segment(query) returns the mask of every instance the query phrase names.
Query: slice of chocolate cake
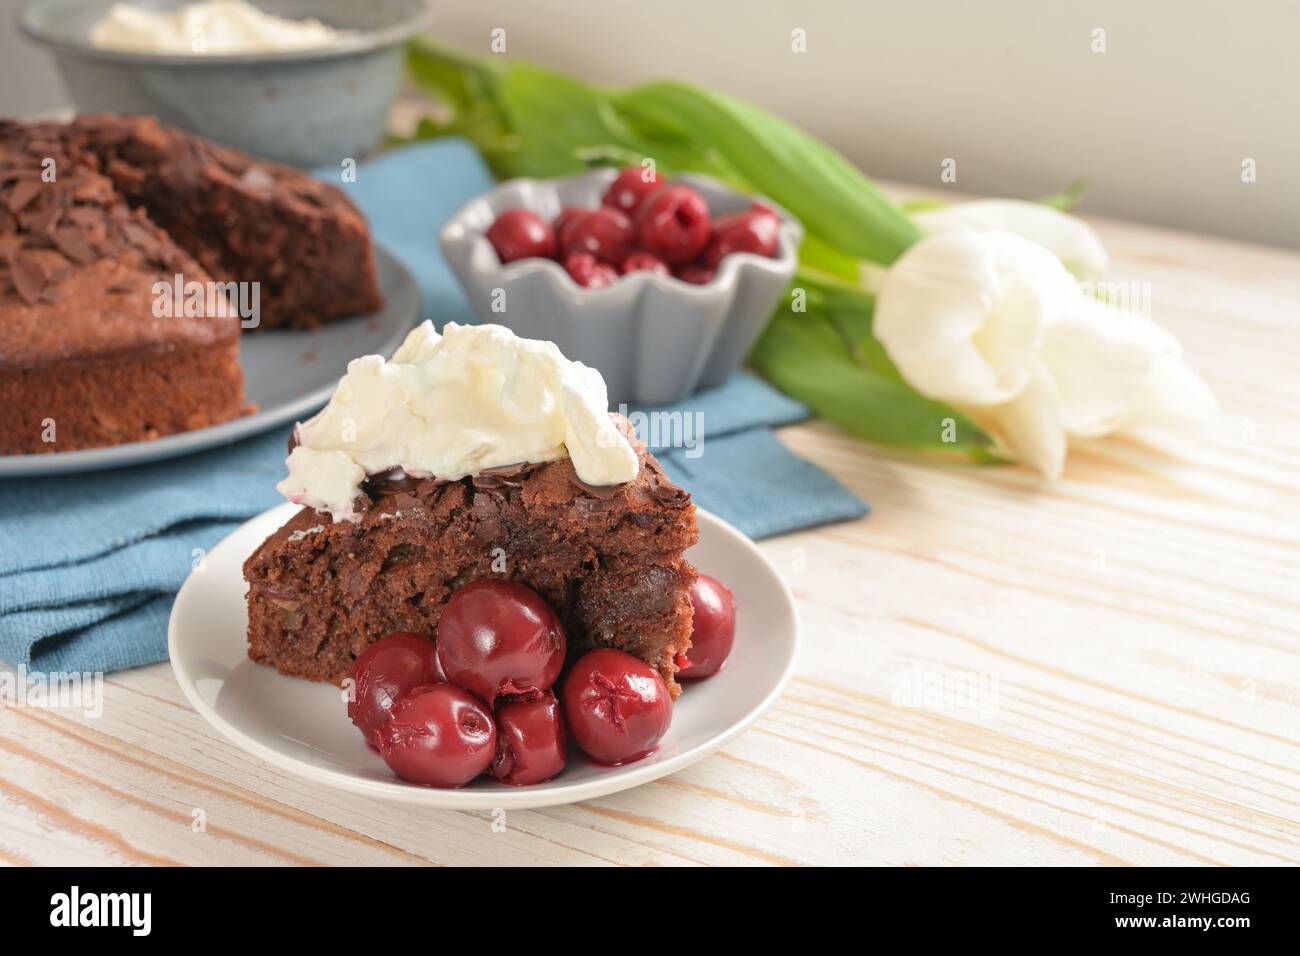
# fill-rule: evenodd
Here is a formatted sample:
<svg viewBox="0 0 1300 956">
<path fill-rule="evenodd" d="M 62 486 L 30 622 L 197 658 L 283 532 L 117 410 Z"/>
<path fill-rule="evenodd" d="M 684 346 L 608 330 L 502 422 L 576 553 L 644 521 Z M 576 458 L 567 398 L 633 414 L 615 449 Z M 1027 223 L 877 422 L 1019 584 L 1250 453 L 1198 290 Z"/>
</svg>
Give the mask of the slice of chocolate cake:
<svg viewBox="0 0 1300 956">
<path fill-rule="evenodd" d="M 683 554 L 697 539 L 694 507 L 622 420 L 607 413 L 604 383 L 595 371 L 565 360 L 553 344 L 524 340 L 497 326 L 448 327 L 440 338 L 427 323 L 416 329 L 388 363 L 376 356 L 355 360 L 326 410 L 294 432 L 304 443 L 292 448 L 281 491 L 305 506 L 247 559 L 250 657 L 290 675 L 338 682 L 367 647 L 394 630 L 435 635 L 442 609 L 458 586 L 492 576 L 528 584 L 554 608 L 566 625 L 571 653 L 597 646 L 621 648 L 655 666 L 676 695 L 678 660 L 689 647 L 693 613 L 688 592 L 697 574 Z"/>
<path fill-rule="evenodd" d="M 382 305 L 366 220 L 341 190 L 294 169 L 261 160 L 180 130 L 161 126 L 152 117 L 91 115 L 78 117 L 67 127 L 70 143 L 97 156 L 103 169 L 131 206 L 140 206 L 219 282 L 259 282 L 260 328 L 313 328 L 337 318 L 377 311 Z"/>
<path fill-rule="evenodd" d="M 250 657 L 293 676 L 340 682 L 365 647 L 394 630 L 435 635 L 441 610 L 456 588 L 472 580 L 495 577 L 524 582 L 544 597 L 565 622 L 571 653 L 595 646 L 622 648 L 656 667 L 676 694 L 677 656 L 689 648 L 692 618 L 689 590 L 696 573 L 682 553 L 696 541 L 694 510 L 688 495 L 665 478 L 656 459 L 641 448 L 638 477 L 625 484 L 594 489 L 578 480 L 569 459 L 491 472 L 453 482 L 411 479 L 367 482 L 367 505 L 358 522 L 337 521 L 306 507 L 258 548 L 244 566 L 248 592 Z"/>
<path fill-rule="evenodd" d="M 201 284 L 210 281 L 206 273 L 140 210 L 132 211 L 91 159 L 66 150 L 62 125 L 0 122 L 0 455 L 65 451 L 152 438 L 211 425 L 239 416 L 245 409 L 238 353 L 239 318 L 231 313 L 203 317 L 159 310 L 155 284 L 178 273 Z"/>
</svg>

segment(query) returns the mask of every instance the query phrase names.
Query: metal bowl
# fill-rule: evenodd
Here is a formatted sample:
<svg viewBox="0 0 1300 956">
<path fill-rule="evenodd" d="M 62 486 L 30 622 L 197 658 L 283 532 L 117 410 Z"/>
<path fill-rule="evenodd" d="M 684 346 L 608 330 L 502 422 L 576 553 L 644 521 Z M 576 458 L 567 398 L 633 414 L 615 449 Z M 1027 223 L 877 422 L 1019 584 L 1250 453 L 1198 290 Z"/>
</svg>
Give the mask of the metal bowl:
<svg viewBox="0 0 1300 956">
<path fill-rule="evenodd" d="M 78 111 L 154 115 L 163 123 L 183 128 L 264 158 L 301 167 L 335 164 L 364 156 L 383 136 L 388 110 L 402 82 L 406 41 L 427 24 L 430 12 L 423 0 L 259 0 L 256 4 L 268 13 L 294 19 L 315 18 L 333 27 L 355 33 L 327 47 L 286 52 L 212 55 L 159 54 L 103 49 L 90 42 L 92 29 L 112 5 L 112 0 L 36 0 L 25 8 L 19 21 L 25 33 L 50 48 Z M 146 0 L 155 9 L 176 9 L 187 0 Z"/>
<path fill-rule="evenodd" d="M 600 169 L 564 180 L 517 179 L 509 181 L 466 205 L 444 226 L 439 239 L 445 255 L 481 320 L 505 325 L 524 337 L 553 341 L 567 357 L 600 370 L 613 403 L 660 404 L 681 400 L 699 389 L 720 385 L 735 371 L 766 324 L 794 274 L 803 233 L 800 223 L 769 199 L 740 193 L 713 179 L 692 174 L 672 178 L 699 191 L 714 218 L 744 210 L 757 199 L 774 208 L 781 220 L 779 245 L 775 259 L 742 252 L 724 257 L 712 281 L 700 286 L 648 272 L 631 272 L 605 288 L 590 290 L 577 285 L 558 262 L 546 259 L 524 259 L 503 265 L 484 233 L 497 215 L 507 209 L 526 208 L 551 222 L 563 206 L 595 207 L 618 170 Z"/>
</svg>

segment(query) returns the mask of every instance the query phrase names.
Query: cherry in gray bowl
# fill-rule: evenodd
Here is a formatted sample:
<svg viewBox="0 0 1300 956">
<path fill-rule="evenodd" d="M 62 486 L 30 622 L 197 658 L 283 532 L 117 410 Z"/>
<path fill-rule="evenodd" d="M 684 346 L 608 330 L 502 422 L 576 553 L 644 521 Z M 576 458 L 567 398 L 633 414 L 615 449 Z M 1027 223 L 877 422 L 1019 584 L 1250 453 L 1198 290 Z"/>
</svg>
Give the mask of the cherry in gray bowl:
<svg viewBox="0 0 1300 956">
<path fill-rule="evenodd" d="M 443 252 L 481 320 L 507 326 L 523 337 L 553 341 L 567 357 L 597 369 L 605 379 L 611 404 L 660 404 L 682 400 L 697 390 L 720 385 L 737 369 L 779 302 L 794 274 L 803 228 L 791 215 L 764 197 L 741 193 L 707 176 L 675 175 L 670 182 L 689 186 L 703 197 L 714 220 L 744 211 L 757 201 L 773 209 L 781 223 L 774 257 L 739 252 L 722 258 L 711 280 L 699 285 L 649 271 L 626 274 L 602 288 L 583 288 L 554 259 L 526 258 L 503 264 L 485 233 L 503 211 L 526 208 L 551 223 L 564 207 L 596 208 L 619 170 L 608 168 L 557 180 L 515 179 L 470 202 L 445 225 L 439 237 Z"/>
</svg>

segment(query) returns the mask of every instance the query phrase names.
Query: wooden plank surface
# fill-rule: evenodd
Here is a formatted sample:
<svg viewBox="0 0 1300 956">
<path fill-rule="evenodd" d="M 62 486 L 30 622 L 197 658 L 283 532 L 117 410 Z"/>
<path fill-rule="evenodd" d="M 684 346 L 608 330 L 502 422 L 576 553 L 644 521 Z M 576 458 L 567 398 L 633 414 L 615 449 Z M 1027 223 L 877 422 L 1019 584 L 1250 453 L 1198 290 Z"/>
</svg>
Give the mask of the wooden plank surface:
<svg viewBox="0 0 1300 956">
<path fill-rule="evenodd" d="M 784 429 L 782 439 L 874 503 L 869 519 L 769 540 L 761 546 L 796 592 L 807 641 L 795 681 L 772 714 L 722 752 L 676 775 L 625 793 L 577 805 L 508 814 L 503 828 L 488 814 L 437 812 L 383 804 L 315 787 L 264 765 L 219 738 L 187 705 L 165 664 L 108 676 L 102 717 L 24 707 L 0 708 L 0 863 L 410 864 L 1271 864 L 1300 862 L 1300 373 L 1300 254 L 1117 223 L 1097 222 L 1120 278 L 1149 283 L 1156 317 L 1176 332 L 1222 402 L 1219 416 L 1201 431 L 1097 442 L 1072 451 L 1064 480 L 1050 487 L 1023 470 L 927 462 L 860 443 L 819 422 Z"/>
</svg>

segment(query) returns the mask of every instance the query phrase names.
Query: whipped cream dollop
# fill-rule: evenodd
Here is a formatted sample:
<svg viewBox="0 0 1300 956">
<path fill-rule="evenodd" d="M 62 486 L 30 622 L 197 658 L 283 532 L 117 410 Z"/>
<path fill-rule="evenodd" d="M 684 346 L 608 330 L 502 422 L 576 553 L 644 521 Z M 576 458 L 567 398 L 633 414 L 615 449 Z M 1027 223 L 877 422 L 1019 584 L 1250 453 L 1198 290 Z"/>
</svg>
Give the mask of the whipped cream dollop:
<svg viewBox="0 0 1300 956">
<path fill-rule="evenodd" d="M 335 520 L 358 520 L 355 504 L 365 477 L 399 468 L 409 476 L 454 480 L 517 463 L 542 463 L 569 456 L 579 479 L 591 485 L 613 485 L 633 480 L 639 471 L 638 457 L 627 438 L 609 417 L 606 385 L 597 370 L 567 359 L 553 343 L 521 338 L 499 325 L 462 326 L 450 322 L 440 335 L 427 320 L 413 330 L 389 360 L 374 354 L 353 360 L 326 408 L 296 430 L 298 444 L 287 457 L 288 475 L 276 488 L 292 501 L 332 515 Z"/>
<path fill-rule="evenodd" d="M 316 19 L 292 20 L 270 14 L 243 0 L 204 0 L 173 11 L 164 11 L 128 4 L 114 4 L 92 30 L 91 41 L 97 47 L 137 52 L 177 54 L 231 54 L 291 51 L 327 46 L 352 33 L 334 29 Z"/>
</svg>

